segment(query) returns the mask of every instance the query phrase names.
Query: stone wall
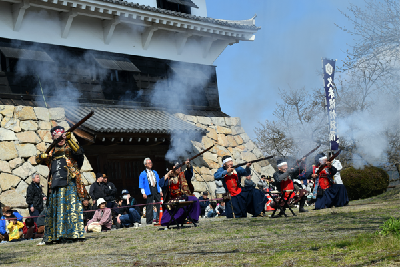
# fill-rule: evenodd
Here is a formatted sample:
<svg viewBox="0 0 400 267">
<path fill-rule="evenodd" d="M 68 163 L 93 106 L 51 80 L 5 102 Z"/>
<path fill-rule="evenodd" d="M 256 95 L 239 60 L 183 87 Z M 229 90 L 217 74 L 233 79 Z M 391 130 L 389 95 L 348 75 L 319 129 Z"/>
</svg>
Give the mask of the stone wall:
<svg viewBox="0 0 400 267">
<path fill-rule="evenodd" d="M 202 138 L 201 142 L 192 141 L 193 149 L 192 154 L 196 154 L 209 147 L 215 145 L 210 151 L 205 153 L 193 161 L 195 180 L 193 184 L 196 192 L 199 193 L 203 191 L 209 191 L 213 197 L 215 192 L 214 174 L 218 168 L 222 166 L 222 157 L 226 155 L 231 156 L 236 164 L 257 159 L 264 156 L 260 149 L 254 144 L 241 126 L 240 118 L 234 117 L 210 117 L 192 116 L 178 113 L 174 116 L 193 124 L 208 131 L 207 135 Z M 265 176 L 272 175 L 275 171 L 268 161 L 261 161 L 252 165 L 252 179 L 256 184 L 263 173 Z"/>
<path fill-rule="evenodd" d="M 68 129 L 69 126 L 65 119 L 65 111 L 61 108 L 45 109 L 47 108 L 20 106 L 4 105 L 0 105 L 0 119 L 1 123 L 0 134 L 0 202 L 4 205 L 8 205 L 18 210 L 24 216 L 28 215 L 26 200 L 26 190 L 31 181 L 31 175 L 36 172 L 40 174 L 40 180 L 46 195 L 47 193 L 47 179 L 49 172 L 48 167 L 43 165 L 37 165 L 35 161 L 35 156 L 39 153 L 45 151 L 48 146 L 52 142 L 50 132 L 53 123 Z M 87 186 L 95 181 L 95 175 L 86 157 L 82 168 L 83 174 L 83 181 Z"/>
</svg>

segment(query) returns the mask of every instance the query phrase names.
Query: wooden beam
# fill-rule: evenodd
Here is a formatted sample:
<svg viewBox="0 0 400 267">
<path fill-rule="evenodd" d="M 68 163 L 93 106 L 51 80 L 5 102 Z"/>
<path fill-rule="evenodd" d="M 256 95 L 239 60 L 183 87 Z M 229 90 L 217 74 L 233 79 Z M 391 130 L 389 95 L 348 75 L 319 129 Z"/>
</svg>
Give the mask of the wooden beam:
<svg viewBox="0 0 400 267">
<path fill-rule="evenodd" d="M 146 50 L 147 50 L 149 46 L 153 35 L 156 30 L 157 32 L 158 28 L 156 27 L 152 26 L 147 28 L 146 29 L 142 34 L 142 41 L 143 49 Z"/>
<path fill-rule="evenodd" d="M 13 30 L 18 32 L 20 30 L 24 16 L 26 9 L 30 7 L 30 5 L 29 0 L 23 0 L 21 3 L 17 4 L 13 4 L 12 9 L 14 26 Z"/>
<path fill-rule="evenodd" d="M 176 33 L 176 42 L 178 56 L 179 55 L 183 54 L 182 53 L 188 38 L 192 36 L 192 34 L 188 34 Z"/>
<path fill-rule="evenodd" d="M 121 21 L 119 17 L 115 16 L 114 19 L 110 20 L 105 20 L 103 21 L 103 25 L 104 43 L 108 46 L 110 42 L 114 32 L 115 28 Z"/>
<path fill-rule="evenodd" d="M 61 37 L 65 39 L 68 37 L 69 33 L 73 20 L 78 14 L 76 11 L 73 11 L 69 12 L 65 12 L 61 13 L 61 31 L 62 29 Z"/>
</svg>

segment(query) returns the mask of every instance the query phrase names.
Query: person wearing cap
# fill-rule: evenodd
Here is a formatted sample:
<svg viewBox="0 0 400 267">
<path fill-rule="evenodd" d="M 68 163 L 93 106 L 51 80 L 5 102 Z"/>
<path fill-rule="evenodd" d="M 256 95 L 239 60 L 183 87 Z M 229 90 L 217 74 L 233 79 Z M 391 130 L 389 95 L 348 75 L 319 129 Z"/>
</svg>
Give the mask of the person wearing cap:
<svg viewBox="0 0 400 267">
<path fill-rule="evenodd" d="M 141 218 L 139 213 L 135 208 L 131 207 L 130 202 L 130 195 L 128 191 L 129 190 L 123 190 L 122 193 L 121 198 L 120 196 L 117 200 L 117 207 L 113 209 L 114 215 L 116 219 L 116 223 L 117 227 L 130 227 L 133 223 L 136 229 L 141 223 Z"/>
<path fill-rule="evenodd" d="M 285 192 L 284 196 L 286 200 L 289 197 L 288 204 L 290 205 L 299 203 L 299 212 L 308 212 L 304 208 L 305 203 L 307 199 L 308 192 L 306 190 L 302 189 L 295 191 L 295 189 L 293 181 L 302 171 L 301 167 L 305 164 L 301 164 L 296 167 L 288 167 L 288 162 L 282 159 L 278 159 L 277 162 L 278 171 L 276 171 L 273 175 L 275 182 L 275 186 L 277 187 L 278 191 L 287 190 L 289 191 L 292 190 L 292 192 Z M 281 211 L 277 216 L 282 216 L 284 211 Z M 306 161 L 303 157 L 302 162 Z M 274 201 L 273 205 L 277 204 Z"/>
<path fill-rule="evenodd" d="M 315 158 L 315 164 L 313 167 L 312 173 L 310 176 L 314 181 L 313 199 L 316 199 L 315 205 L 315 209 L 318 210 L 318 209 L 331 208 L 332 206 L 339 207 L 347 205 L 349 201 L 346 189 L 344 185 L 339 184 L 335 184 L 333 180 L 334 175 L 337 173 L 337 169 L 328 160 L 324 153 L 319 153 Z M 326 165 L 318 175 L 317 173 L 319 166 Z"/>
<path fill-rule="evenodd" d="M 71 133 L 66 133 L 64 128 L 60 126 L 52 127 L 50 132 L 53 140 L 57 141 L 55 147 L 50 150 L 49 154 L 42 153 L 36 156 L 36 163 L 46 165 L 50 168 L 49 186 L 51 190 L 48 194 L 48 198 L 47 215 L 45 221 L 45 231 L 43 241 L 37 245 L 49 244 L 53 242 L 59 243 L 76 241 L 85 239 L 84 233 L 83 214 L 82 205 L 80 200 L 87 197 L 87 192 L 82 182 L 80 170 L 83 164 L 84 158 L 84 154 L 83 150 L 73 138 Z"/>
<path fill-rule="evenodd" d="M 0 218 L 0 241 L 8 241 L 9 239 L 9 235 L 7 229 L 7 227 L 9 223 L 9 219 L 11 216 L 15 216 L 19 222 L 22 222 L 23 217 L 17 211 L 13 211 L 10 206 L 4 206 L 2 209 L 2 214 L 3 214 Z"/>
<path fill-rule="evenodd" d="M 103 174 L 103 180 L 105 197 L 104 198 L 107 202 L 107 206 L 108 208 L 112 208 L 114 207 L 117 193 L 117 189 L 113 183 L 108 181 L 108 179 L 107 175 Z"/>
<path fill-rule="evenodd" d="M 153 201 L 157 202 L 161 201 L 162 192 L 159 183 L 159 177 L 158 173 L 154 170 L 152 170 L 153 164 L 150 158 L 145 158 L 143 163 L 146 169 L 139 175 L 139 187 L 144 199 L 146 199 L 147 206 L 146 207 L 146 224 L 153 224 Z M 157 204 L 157 213 L 159 213 L 159 204 Z"/>
<path fill-rule="evenodd" d="M 36 224 L 37 221 L 37 217 L 42 211 L 44 207 L 44 203 L 43 200 L 44 196 L 41 185 L 40 184 L 40 178 L 39 174 L 35 173 L 32 176 L 32 183 L 28 186 L 27 190 L 26 201 L 29 207 L 29 212 L 30 216 L 35 216 L 33 219 Z"/>
<path fill-rule="evenodd" d="M 200 214 L 201 216 L 205 216 L 205 211 L 209 205 L 208 191 L 204 191 L 200 197 L 199 199 L 200 203 L 201 212 Z"/>
<path fill-rule="evenodd" d="M 98 209 L 96 210 L 94 215 L 92 219 L 88 221 L 88 223 L 86 229 L 88 231 L 98 232 L 111 230 L 112 224 L 112 216 L 111 209 L 105 207 L 107 203 L 103 198 L 99 198 L 97 201 L 97 205 Z"/>
<path fill-rule="evenodd" d="M 251 175 L 251 171 L 250 169 L 251 163 L 247 163 L 245 168 L 240 167 L 234 168 L 233 159 L 229 156 L 225 156 L 222 158 L 223 166 L 216 171 L 214 175 L 214 179 L 222 181 L 227 192 L 229 193 L 230 197 L 226 204 L 226 214 L 227 218 L 242 218 L 247 217 L 247 213 L 257 216 L 261 215 L 265 204 L 264 196 L 260 190 L 256 190 L 253 186 L 241 188 L 241 177 Z"/>
<path fill-rule="evenodd" d="M 96 174 L 96 182 L 91 185 L 89 190 L 89 194 L 91 198 L 93 201 L 93 205 L 96 205 L 96 200 L 100 198 L 106 199 L 106 187 L 104 183 L 103 182 L 103 174 L 99 172 L 99 173 Z"/>
</svg>

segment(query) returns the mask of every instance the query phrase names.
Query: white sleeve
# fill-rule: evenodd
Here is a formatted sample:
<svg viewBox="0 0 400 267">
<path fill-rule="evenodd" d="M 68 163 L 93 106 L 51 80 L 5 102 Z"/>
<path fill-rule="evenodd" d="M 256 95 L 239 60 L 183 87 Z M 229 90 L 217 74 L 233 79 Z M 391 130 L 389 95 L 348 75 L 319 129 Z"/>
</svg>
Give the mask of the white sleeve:
<svg viewBox="0 0 400 267">
<path fill-rule="evenodd" d="M 144 194 L 145 194 L 145 191 L 142 187 L 141 189 L 141 193 Z"/>
</svg>

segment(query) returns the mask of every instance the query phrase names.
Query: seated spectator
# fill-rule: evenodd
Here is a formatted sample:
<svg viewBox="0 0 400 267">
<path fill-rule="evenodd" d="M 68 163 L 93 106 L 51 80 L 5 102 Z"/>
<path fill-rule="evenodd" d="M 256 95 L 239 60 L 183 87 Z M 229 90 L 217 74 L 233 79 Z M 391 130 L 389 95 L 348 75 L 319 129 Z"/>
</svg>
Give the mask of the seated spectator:
<svg viewBox="0 0 400 267">
<path fill-rule="evenodd" d="M 140 215 L 140 207 L 135 205 L 139 205 L 138 204 L 137 200 L 133 197 L 129 198 L 131 199 L 130 202 L 130 206 L 134 206 L 133 207 Z"/>
<path fill-rule="evenodd" d="M 25 219 L 23 230 L 24 239 L 31 240 L 29 239 L 37 238 L 35 236 L 37 232 L 37 225 L 33 219 L 34 218 L 29 218 Z"/>
<path fill-rule="evenodd" d="M 215 183 L 216 187 L 215 192 L 216 198 L 223 198 L 223 196 L 226 192 L 225 188 L 224 187 L 223 182 L 220 180 L 215 180 Z"/>
<path fill-rule="evenodd" d="M 246 177 L 244 185 L 246 187 L 254 187 L 257 185 L 252 181 L 251 176 L 252 175 L 250 175 Z"/>
<path fill-rule="evenodd" d="M 130 227 L 133 223 L 135 227 L 139 227 L 139 226 L 141 222 L 141 218 L 139 214 L 136 209 L 127 207 L 127 202 L 126 198 L 125 201 L 122 197 L 117 200 L 117 208 L 113 209 L 116 216 L 116 220 L 117 222 L 116 224 L 118 228 L 125 227 Z"/>
<path fill-rule="evenodd" d="M 0 219 L 0 241 L 8 241 L 9 239 L 9 235 L 7 229 L 8 223 L 9 225 L 9 220 L 10 216 L 14 215 L 17 219 L 18 221 L 22 222 L 22 216 L 16 211 L 12 211 L 10 206 L 6 206 L 2 208 L 2 212 L 3 214 Z"/>
<path fill-rule="evenodd" d="M 94 215 L 94 211 L 95 209 L 90 205 L 89 201 L 90 200 L 86 198 L 82 201 L 83 213 L 83 217 L 84 225 L 86 228 L 88 221 L 92 219 Z"/>
<path fill-rule="evenodd" d="M 16 216 L 14 215 L 12 215 L 7 218 L 9 221 L 7 228 L 9 235 L 9 241 L 19 241 L 23 233 L 20 229 L 23 229 L 24 225 L 22 222 L 18 221 Z"/>
<path fill-rule="evenodd" d="M 43 211 L 40 214 L 37 220 L 37 232 L 35 236 L 37 238 L 42 238 L 44 234 L 45 224 L 45 218 L 47 210 L 46 206 Z"/>
<path fill-rule="evenodd" d="M 88 221 L 87 225 L 84 229 L 88 231 L 99 232 L 103 231 L 104 232 L 108 230 L 111 230 L 112 222 L 111 209 L 107 208 L 106 207 L 106 202 L 103 198 L 99 198 L 96 202 L 98 205 L 99 210 L 96 210 L 94 215 L 92 219 Z"/>
<path fill-rule="evenodd" d="M 208 192 L 204 191 L 206 192 L 203 192 L 203 194 L 199 199 L 201 211 L 200 215 L 203 216 L 205 216 L 206 213 L 205 212 L 206 208 L 210 205 L 209 204 Z M 208 200 L 206 201 L 200 201 L 202 200 Z"/>
<path fill-rule="evenodd" d="M 207 218 L 212 218 L 217 216 L 218 215 L 217 213 L 216 206 L 217 208 L 217 203 L 215 202 L 210 202 L 209 206 L 207 207 L 205 211 Z"/>
<path fill-rule="evenodd" d="M 218 216 L 226 216 L 225 209 L 225 205 L 226 205 L 224 201 L 222 201 L 218 204 L 217 208 L 217 212 Z"/>
</svg>

